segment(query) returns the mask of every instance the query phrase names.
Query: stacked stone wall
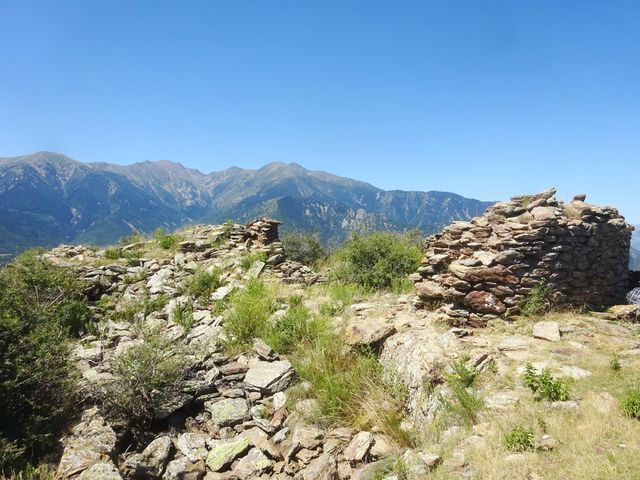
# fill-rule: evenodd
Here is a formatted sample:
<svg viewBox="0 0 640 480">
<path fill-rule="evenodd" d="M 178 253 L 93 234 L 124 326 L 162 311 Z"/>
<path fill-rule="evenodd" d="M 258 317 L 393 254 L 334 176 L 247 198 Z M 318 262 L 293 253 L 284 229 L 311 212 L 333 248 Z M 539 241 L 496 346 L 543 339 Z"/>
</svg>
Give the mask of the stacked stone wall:
<svg viewBox="0 0 640 480">
<path fill-rule="evenodd" d="M 416 282 L 418 307 L 443 303 L 441 310 L 461 324 L 481 326 L 488 320 L 504 314 L 516 313 L 534 289 L 544 285 L 548 300 L 557 305 L 603 307 L 622 302 L 628 285 L 628 268 L 631 233 L 633 229 L 615 208 L 597 206 L 586 203 L 584 194 L 577 196 L 570 203 L 558 202 L 555 197 L 555 188 L 535 195 L 513 197 L 510 202 L 499 202 L 488 209 L 483 215 L 468 222 L 455 222 L 436 235 L 429 237 L 425 244 L 426 253 L 420 268 L 411 278 Z"/>
</svg>

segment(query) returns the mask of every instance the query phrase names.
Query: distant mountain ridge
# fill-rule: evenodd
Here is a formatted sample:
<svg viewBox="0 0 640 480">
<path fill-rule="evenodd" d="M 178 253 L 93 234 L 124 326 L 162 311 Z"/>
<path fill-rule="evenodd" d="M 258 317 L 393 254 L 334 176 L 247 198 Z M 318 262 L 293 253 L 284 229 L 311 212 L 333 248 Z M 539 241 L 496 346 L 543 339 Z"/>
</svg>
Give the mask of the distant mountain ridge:
<svg viewBox="0 0 640 480">
<path fill-rule="evenodd" d="M 284 230 L 319 231 L 325 241 L 337 242 L 346 238 L 351 232 L 372 229 L 395 231 L 417 228 L 429 233 L 455 220 L 465 220 L 482 213 L 491 203 L 470 199 L 448 192 L 429 192 L 385 191 L 367 183 L 318 171 L 310 171 L 297 164 L 271 163 L 255 171 L 235 167 L 208 174 L 168 161 L 146 161 L 125 166 L 107 163 L 81 163 L 58 153 L 39 152 L 34 154 L 0 159 L 0 255 L 8 256 L 33 246 L 49 246 L 61 243 L 91 243 L 102 245 L 111 243 L 134 230 L 149 233 L 161 226 L 171 230 L 190 223 L 219 223 L 228 219 L 245 222 L 267 215 L 280 219 Z"/>
</svg>

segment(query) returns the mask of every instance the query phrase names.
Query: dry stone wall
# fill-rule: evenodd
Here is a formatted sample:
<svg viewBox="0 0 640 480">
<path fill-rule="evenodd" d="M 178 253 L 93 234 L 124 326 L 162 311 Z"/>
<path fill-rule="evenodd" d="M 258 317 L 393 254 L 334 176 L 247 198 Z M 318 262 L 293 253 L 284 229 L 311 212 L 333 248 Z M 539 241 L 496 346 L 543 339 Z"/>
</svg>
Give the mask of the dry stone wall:
<svg viewBox="0 0 640 480">
<path fill-rule="evenodd" d="M 419 271 L 411 277 L 417 288 L 417 306 L 443 304 L 440 309 L 459 324 L 483 326 L 488 320 L 507 313 L 515 313 L 536 286 L 543 285 L 547 287 L 550 300 L 556 304 L 601 307 L 623 302 L 628 283 L 628 267 L 631 233 L 633 229 L 615 208 L 597 206 L 585 203 L 585 195 L 576 196 L 570 203 L 558 202 L 555 197 L 556 189 L 550 189 L 539 194 L 513 197 L 510 201 L 496 203 L 482 215 L 469 222 L 455 222 L 436 235 L 429 237 L 425 242 L 426 253 Z"/>
</svg>

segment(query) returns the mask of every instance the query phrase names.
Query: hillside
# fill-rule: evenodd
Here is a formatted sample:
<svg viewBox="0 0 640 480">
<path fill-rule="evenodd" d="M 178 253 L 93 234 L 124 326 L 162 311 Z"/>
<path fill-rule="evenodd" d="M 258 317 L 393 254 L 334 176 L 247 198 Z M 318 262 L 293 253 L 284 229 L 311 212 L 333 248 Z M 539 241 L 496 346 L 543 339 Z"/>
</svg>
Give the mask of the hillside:
<svg viewBox="0 0 640 480">
<path fill-rule="evenodd" d="M 43 429 L 43 414 L 66 405 L 71 411 L 71 429 L 53 425 L 38 480 L 206 479 L 359 480 L 396 479 L 479 479 L 638 478 L 640 395 L 634 389 L 640 357 L 633 320 L 639 311 L 624 307 L 607 314 L 565 310 L 512 316 L 493 316 L 483 329 L 450 323 L 436 310 L 416 308 L 415 291 L 363 290 L 356 285 L 336 282 L 285 258 L 275 223 L 260 221 L 247 225 L 203 225 L 181 231 L 175 242 L 140 241 L 122 248 L 115 256 L 104 250 L 62 245 L 39 258 L 20 258 L 17 268 L 0 270 L 0 286 L 20 275 L 40 275 L 34 296 L 24 295 L 24 308 L 3 302 L 8 333 L 19 342 L 25 333 L 11 315 L 50 315 L 48 322 L 60 321 L 58 314 L 77 319 L 78 303 L 54 303 L 52 313 L 35 302 L 52 307 L 48 295 L 58 296 L 63 271 L 79 280 L 86 298 L 86 323 L 77 325 L 79 337 L 64 343 L 49 339 L 56 351 L 55 378 L 38 378 L 51 390 L 24 388 L 28 396 L 39 395 L 39 409 L 30 416 L 17 417 L 30 407 L 12 397 L 22 385 L 17 374 L 8 377 L 0 401 L 0 434 L 33 432 L 22 424 L 35 421 Z M 70 402 L 52 387 L 65 369 L 81 371 L 70 387 L 76 397 Z M 31 350 L 19 347 L 6 353 L 29 358 Z M 10 368 L 29 369 L 29 362 L 12 362 Z M 1 453 L 12 452 L 0 443 Z M 42 355 L 47 348 L 40 337 Z"/>
<path fill-rule="evenodd" d="M 426 192 L 384 191 L 366 183 L 321 172 L 309 171 L 296 164 L 271 163 L 258 170 L 234 168 L 206 174 L 169 161 L 143 162 L 125 166 L 102 163 L 82 163 L 56 153 L 40 152 L 32 155 L 0 159 L 0 256 L 10 256 L 31 246 L 51 246 L 61 243 L 91 243 L 101 245 L 111 244 L 134 229 L 147 234 L 161 226 L 168 230 L 195 223 L 221 223 L 229 219 L 244 223 L 263 216 L 272 216 L 284 222 L 285 229 L 318 232 L 327 243 L 336 243 L 345 239 L 351 232 L 370 229 L 399 230 L 418 228 L 429 233 L 454 220 L 464 220 L 481 213 L 490 203 L 466 198 L 447 192 Z"/>
</svg>

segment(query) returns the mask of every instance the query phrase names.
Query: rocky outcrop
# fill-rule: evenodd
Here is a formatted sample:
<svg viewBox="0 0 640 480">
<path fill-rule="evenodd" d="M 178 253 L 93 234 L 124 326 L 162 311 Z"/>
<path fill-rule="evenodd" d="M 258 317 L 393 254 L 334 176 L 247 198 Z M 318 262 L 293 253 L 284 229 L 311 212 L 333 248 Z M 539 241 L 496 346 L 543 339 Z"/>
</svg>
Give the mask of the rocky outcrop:
<svg viewBox="0 0 640 480">
<path fill-rule="evenodd" d="M 515 313 L 537 285 L 543 285 L 548 291 L 548 298 L 556 304 L 599 307 L 620 303 L 627 288 L 630 238 L 633 227 L 627 223 L 615 208 L 586 204 L 582 195 L 567 204 L 555 199 L 555 188 L 535 195 L 514 197 L 508 202 L 500 202 L 489 208 L 485 214 L 468 222 L 455 222 L 436 235 L 429 237 L 426 242 L 426 253 L 419 271 L 412 276 L 417 289 L 418 307 L 433 304 L 448 304 L 441 310 L 456 323 L 482 327 L 488 320 L 507 313 Z"/>
</svg>

